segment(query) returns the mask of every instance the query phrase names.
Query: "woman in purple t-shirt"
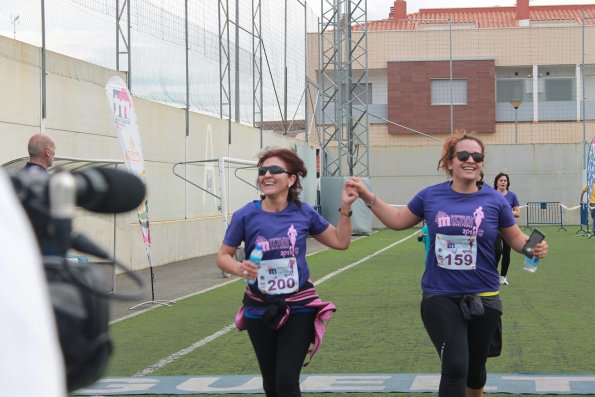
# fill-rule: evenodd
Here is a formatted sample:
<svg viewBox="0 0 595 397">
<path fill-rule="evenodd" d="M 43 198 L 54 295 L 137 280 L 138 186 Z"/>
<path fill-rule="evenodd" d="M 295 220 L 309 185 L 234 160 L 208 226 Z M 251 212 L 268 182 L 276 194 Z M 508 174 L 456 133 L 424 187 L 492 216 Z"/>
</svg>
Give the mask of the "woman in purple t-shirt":
<svg viewBox="0 0 595 397">
<path fill-rule="evenodd" d="M 512 248 L 519 252 L 529 237 L 520 230 L 504 197 L 496 191 L 476 183 L 484 163 L 484 144 L 476 137 L 459 131 L 446 140 L 438 165 L 452 180 L 422 189 L 404 208 L 396 208 L 389 205 L 368 190 L 365 184 L 356 176 L 347 181 L 347 186 L 355 188 L 371 210 L 386 226 L 396 230 L 411 228 L 423 220 L 429 227 L 430 251 L 426 258 L 426 268 L 421 282 L 423 293 L 421 308 L 422 320 L 430 338 L 442 360 L 442 374 L 439 389 L 439 396 L 482 396 L 487 376 L 485 367 L 491 342 L 499 325 L 502 307 L 499 295 L 499 279 L 495 257 L 495 242 L 499 232 Z M 547 255 L 548 244 L 544 241 L 535 247 L 534 254 L 541 259 Z"/>
<path fill-rule="evenodd" d="M 234 213 L 216 260 L 219 267 L 225 272 L 244 278 L 247 282 L 242 305 L 234 321 L 239 330 L 247 330 L 257 357 L 263 380 L 263 387 L 267 396 L 300 396 L 299 377 L 307 355 L 311 358 L 320 345 L 324 331 L 324 325 L 336 308 L 332 303 L 321 301 L 310 279 L 310 273 L 306 258 L 306 239 L 310 235 L 319 242 L 329 247 L 343 250 L 348 248 L 351 238 L 351 205 L 358 197 L 356 190 L 347 187 L 343 188 L 337 228 L 330 224 L 308 204 L 300 202 L 298 197 L 301 190 L 300 178 L 306 176 L 307 171 L 302 160 L 290 149 L 267 149 L 261 155 L 258 162 L 258 184 L 261 191 L 261 199 L 249 203 Z M 260 267 L 248 260 L 238 261 L 234 257 L 238 246 L 243 242 L 248 256 L 258 243 L 262 248 L 263 256 Z"/>
<path fill-rule="evenodd" d="M 516 194 L 509 190 L 510 186 L 510 178 L 506 173 L 500 172 L 495 178 L 493 187 L 504 197 L 511 207 L 513 215 L 517 219 L 520 215 L 520 205 Z M 506 278 L 511 259 L 511 247 L 498 235 L 496 246 L 496 264 L 500 263 L 500 257 L 502 260 L 499 281 L 501 285 L 507 285 L 509 284 Z"/>
</svg>

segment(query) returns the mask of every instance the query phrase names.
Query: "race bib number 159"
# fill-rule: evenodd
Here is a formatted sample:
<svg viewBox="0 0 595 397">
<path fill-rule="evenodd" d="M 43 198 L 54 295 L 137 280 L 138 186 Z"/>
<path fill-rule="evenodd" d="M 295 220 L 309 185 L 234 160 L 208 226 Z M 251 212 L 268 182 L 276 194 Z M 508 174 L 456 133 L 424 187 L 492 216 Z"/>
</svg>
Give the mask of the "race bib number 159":
<svg viewBox="0 0 595 397">
<path fill-rule="evenodd" d="M 476 236 L 455 236 L 440 234 L 436 234 L 435 245 L 435 252 L 438 266 L 450 270 L 474 270 L 476 267 L 477 253 L 477 244 Z"/>
</svg>

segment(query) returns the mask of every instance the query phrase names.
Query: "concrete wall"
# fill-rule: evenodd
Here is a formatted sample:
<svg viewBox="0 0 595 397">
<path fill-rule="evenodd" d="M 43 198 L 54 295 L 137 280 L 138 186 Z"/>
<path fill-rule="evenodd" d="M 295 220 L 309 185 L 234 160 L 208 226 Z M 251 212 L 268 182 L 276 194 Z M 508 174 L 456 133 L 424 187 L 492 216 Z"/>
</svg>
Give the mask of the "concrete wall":
<svg viewBox="0 0 595 397">
<path fill-rule="evenodd" d="M 509 174 L 511 183 L 510 190 L 516 193 L 522 206 L 531 201 L 556 201 L 569 208 L 578 206 L 583 183 L 582 168 L 582 146 L 578 144 L 522 144 L 518 145 L 486 145 L 486 161 L 484 167 L 485 183 L 492 186 L 495 177 L 500 171 Z M 412 146 L 410 147 L 373 147 L 370 151 L 370 169 L 372 190 L 388 203 L 398 205 L 406 205 L 417 192 L 427 186 L 447 180 L 446 173 L 436 170 L 441 151 L 440 146 Z M 578 209 L 563 210 L 564 223 L 578 225 L 580 221 Z M 521 207 L 520 225 L 526 225 L 526 212 Z M 380 223 L 375 218 L 374 227 L 380 227 Z"/>
<path fill-rule="evenodd" d="M 152 245 L 153 265 L 157 266 L 174 261 L 215 253 L 221 243 L 225 227 L 218 200 L 174 175 L 172 168 L 176 162 L 215 159 L 223 156 L 254 161 L 260 149 L 260 131 L 248 126 L 232 123 L 231 144 L 228 145 L 228 121 L 191 112 L 189 137 L 185 132 L 185 110 L 134 97 L 133 101 L 137 112 L 144 152 Z M 27 155 L 27 142 L 30 136 L 42 129 L 56 141 L 57 156 L 87 159 L 123 159 L 104 88 L 111 75 L 119 75 L 125 79 L 123 74 L 51 52 L 47 52 L 47 117 L 43 124 L 41 116 L 40 49 L 0 36 L 0 84 L 5 94 L 0 97 L 0 134 L 4 140 L 0 150 L 0 164 Z M 148 262 L 135 211 L 127 214 L 101 216 L 80 210 L 75 222 L 76 230 L 85 233 L 111 252 L 115 250 L 117 258 L 135 270 L 147 267 Z M 233 165 L 226 171 L 228 196 L 227 206 L 230 213 L 258 195 L 256 189 L 236 178 Z M 216 162 L 180 168 L 187 178 L 200 186 L 207 186 L 207 178 L 210 183 L 209 192 L 219 195 L 220 187 Z M 294 146 L 296 141 L 281 135 L 264 132 L 263 146 Z M 247 181 L 256 183 L 256 172 L 242 174 Z"/>
</svg>

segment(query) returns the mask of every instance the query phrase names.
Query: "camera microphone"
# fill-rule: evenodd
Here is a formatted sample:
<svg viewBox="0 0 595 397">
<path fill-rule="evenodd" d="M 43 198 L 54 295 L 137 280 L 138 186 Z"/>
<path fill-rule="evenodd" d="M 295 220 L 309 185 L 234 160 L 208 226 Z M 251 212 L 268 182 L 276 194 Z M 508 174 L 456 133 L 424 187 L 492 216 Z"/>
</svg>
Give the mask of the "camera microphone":
<svg viewBox="0 0 595 397">
<path fill-rule="evenodd" d="M 76 200 L 78 205 L 90 211 L 100 213 L 118 213 L 131 211 L 139 207 L 145 197 L 146 191 L 145 185 L 139 177 L 126 171 L 122 171 L 110 168 L 90 168 L 82 171 L 74 172 L 73 175 L 76 180 L 77 188 Z"/>
<path fill-rule="evenodd" d="M 32 224 L 44 259 L 44 267 L 49 288 L 60 345 L 66 370 L 67 392 L 73 391 L 96 382 L 105 371 L 112 349 L 109 333 L 109 312 L 108 299 L 137 300 L 144 294 L 145 284 L 141 277 L 120 263 L 87 237 L 71 230 L 76 206 L 98 213 L 118 213 L 131 211 L 139 207 L 145 198 L 146 190 L 144 182 L 134 174 L 110 168 L 88 168 L 74 172 L 59 169 L 53 174 L 38 172 L 21 171 L 11 174 L 12 185 Z M 139 286 L 133 293 L 115 294 L 115 288 L 109 292 L 105 272 L 97 266 L 82 265 L 66 260 L 66 254 L 70 248 L 113 262 L 114 267 L 120 267 Z"/>
<path fill-rule="evenodd" d="M 53 175 L 49 174 L 33 173 L 21 171 L 11 175 L 13 186 L 21 202 L 25 203 L 33 201 L 40 202 L 37 206 L 50 204 L 56 212 L 61 214 L 68 209 L 69 203 L 59 204 L 65 198 L 61 195 L 74 194 L 76 205 L 93 212 L 102 213 L 119 213 L 131 211 L 139 207 L 145 197 L 146 191 L 145 184 L 139 177 L 126 171 L 122 171 L 110 168 L 101 168 L 97 167 L 74 172 L 70 174 L 66 172 L 58 172 Z M 75 190 L 66 192 L 66 180 L 69 176 L 74 182 Z M 51 187 L 53 183 L 60 192 L 54 192 L 56 198 L 52 200 Z M 71 189 L 72 181 L 69 181 L 67 189 Z M 53 179 L 57 178 L 54 184 Z"/>
</svg>

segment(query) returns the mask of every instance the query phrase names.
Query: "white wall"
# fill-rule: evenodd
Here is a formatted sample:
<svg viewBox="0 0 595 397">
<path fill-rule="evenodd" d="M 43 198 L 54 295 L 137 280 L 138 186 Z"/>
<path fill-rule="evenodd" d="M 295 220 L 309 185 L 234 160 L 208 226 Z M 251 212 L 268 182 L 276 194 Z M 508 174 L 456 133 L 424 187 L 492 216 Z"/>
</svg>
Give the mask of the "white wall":
<svg viewBox="0 0 595 397">
<path fill-rule="evenodd" d="M 519 144 L 517 145 L 487 145 L 484 171 L 485 175 L 484 182 L 492 187 L 495 176 L 501 171 L 509 174 L 511 183 L 510 190 L 516 193 L 522 206 L 532 201 L 550 201 L 559 202 L 564 206 L 570 208 L 578 206 L 583 185 L 582 178 L 582 146 L 578 144 Z M 442 148 L 438 146 L 420 146 L 416 147 L 375 147 L 370 150 L 370 168 L 372 189 L 389 204 L 406 205 L 417 192 L 427 186 L 447 180 L 446 174 L 436 169 Z M 578 209 L 563 210 L 564 225 L 578 225 L 580 221 Z M 526 225 L 526 213 L 521 207 L 520 225 Z M 374 227 L 381 226 L 376 219 Z M 575 230 L 569 227 L 569 232 Z"/>
<path fill-rule="evenodd" d="M 174 175 L 172 168 L 175 163 L 194 160 L 216 159 L 223 156 L 255 161 L 260 148 L 260 131 L 251 127 L 232 123 L 232 145 L 228 145 L 228 121 L 191 112 L 189 137 L 185 132 L 185 114 L 184 110 L 134 97 L 133 101 L 137 112 L 144 152 L 152 246 L 153 265 L 157 266 L 174 261 L 215 253 L 221 243 L 225 226 L 221 215 L 219 201 Z M 57 156 L 90 159 L 123 159 L 104 88 L 111 75 L 119 75 L 125 80 L 124 74 L 57 54 L 47 52 L 47 115 L 44 131 L 56 141 Z M 4 37 L 0 37 L 0 84 L 7 95 L 0 96 L 0 132 L 4 142 L 0 149 L 0 164 L 27 155 L 27 142 L 30 136 L 42 130 L 39 49 Z M 147 267 L 148 262 L 136 215 L 132 213 L 116 215 L 115 228 L 115 249 L 117 258 L 135 270 Z M 80 210 L 75 221 L 75 229 L 86 234 L 111 252 L 114 248 L 114 216 L 93 214 Z M 258 195 L 258 191 L 234 177 L 234 169 L 227 171 L 229 198 L 228 207 L 230 213 Z M 294 146 L 293 139 L 265 132 L 263 138 L 264 146 Z M 187 168 L 187 179 L 205 187 L 205 166 Z M 217 167 L 214 163 L 215 183 L 210 190 L 219 196 Z M 248 177 L 254 184 L 256 177 L 254 169 Z"/>
</svg>

